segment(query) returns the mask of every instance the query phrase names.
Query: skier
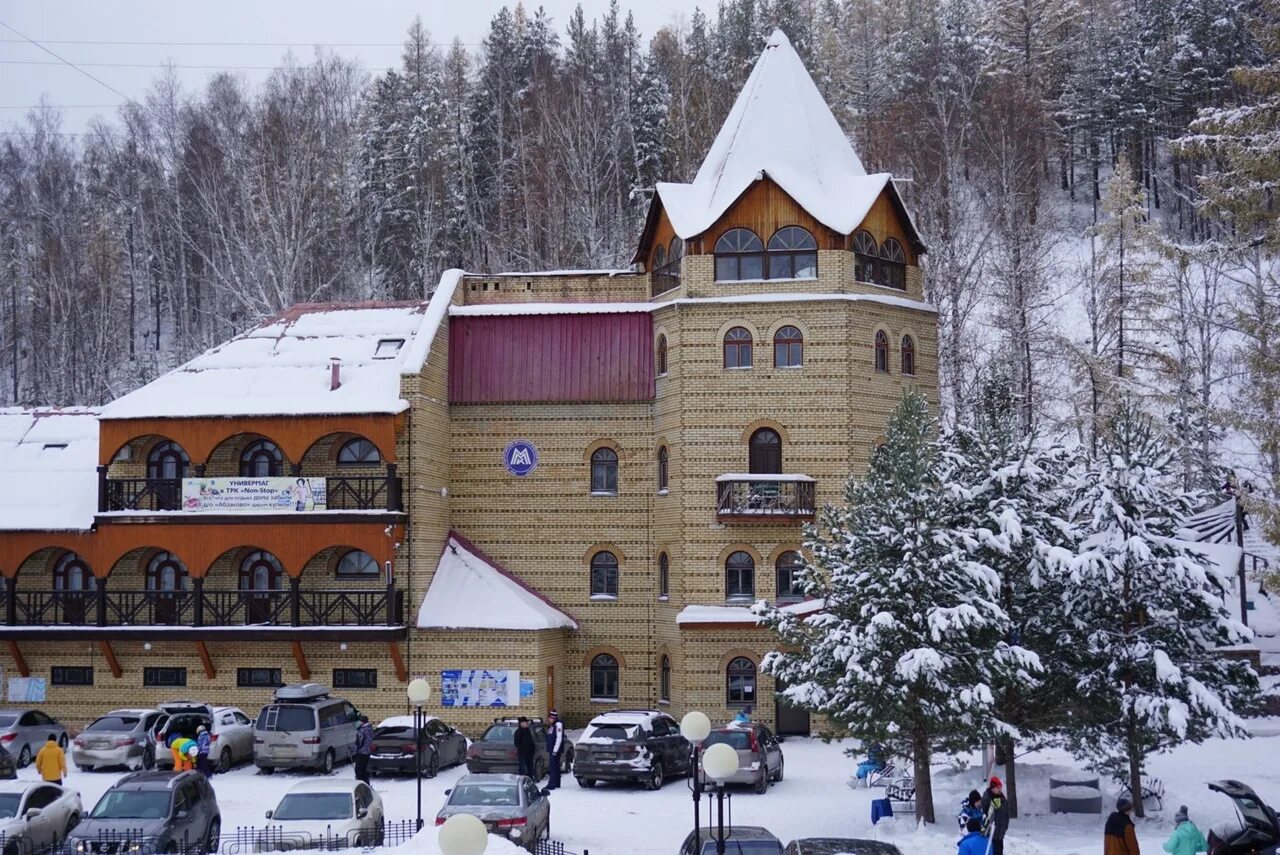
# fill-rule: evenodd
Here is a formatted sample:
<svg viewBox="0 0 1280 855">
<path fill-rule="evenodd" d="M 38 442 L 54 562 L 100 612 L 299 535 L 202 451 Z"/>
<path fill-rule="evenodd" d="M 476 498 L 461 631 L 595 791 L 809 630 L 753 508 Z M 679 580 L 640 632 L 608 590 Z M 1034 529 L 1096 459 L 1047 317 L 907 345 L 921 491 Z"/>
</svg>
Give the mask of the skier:
<svg viewBox="0 0 1280 855">
<path fill-rule="evenodd" d="M 205 725 L 200 725 L 197 730 L 196 744 L 197 748 L 196 768 L 207 778 L 213 776 L 213 769 L 210 761 L 211 737 Z"/>
<path fill-rule="evenodd" d="M 546 746 L 549 757 L 549 772 L 548 789 L 554 790 L 560 788 L 561 768 L 561 758 L 564 747 L 564 725 L 559 719 L 557 710 L 551 710 L 548 715 L 548 725 L 546 731 Z"/>
<path fill-rule="evenodd" d="M 971 790 L 967 798 L 962 804 L 958 817 L 958 823 L 962 834 L 965 833 L 970 820 L 978 820 L 980 824 L 984 816 L 982 805 L 982 795 L 976 790 Z"/>
<path fill-rule="evenodd" d="M 1121 796 L 1117 801 L 1115 811 L 1107 819 L 1104 830 L 1104 846 L 1103 855 L 1140 855 L 1135 827 L 1129 815 L 1133 807 L 1132 800 L 1127 796 Z"/>
<path fill-rule="evenodd" d="M 368 769 L 373 743 L 373 730 L 367 715 L 361 715 L 356 735 L 354 758 L 354 773 L 356 778 L 369 785 L 370 781 Z"/>
<path fill-rule="evenodd" d="M 957 855 L 985 855 L 988 851 L 988 840 L 982 833 L 982 824 L 979 818 L 970 818 L 963 829 L 967 834 L 957 843 L 958 849 Z"/>
<path fill-rule="evenodd" d="M 1001 779 L 994 776 L 990 778 L 989 785 L 982 797 L 981 804 L 984 816 L 984 832 L 990 839 L 990 855 L 1003 855 L 1003 845 L 1009 823 L 1008 808 Z"/>
<path fill-rule="evenodd" d="M 1169 840 L 1163 844 L 1163 849 L 1172 855 L 1194 855 L 1201 852 L 1209 851 L 1209 846 L 1204 836 L 1198 828 L 1189 818 L 1187 806 L 1183 805 L 1179 809 L 1175 816 L 1175 829 Z"/>
<path fill-rule="evenodd" d="M 514 742 L 517 754 L 518 766 L 518 774 L 534 778 L 533 761 L 535 749 L 529 718 L 521 715 L 518 719 L 518 725 L 514 735 Z"/>
</svg>

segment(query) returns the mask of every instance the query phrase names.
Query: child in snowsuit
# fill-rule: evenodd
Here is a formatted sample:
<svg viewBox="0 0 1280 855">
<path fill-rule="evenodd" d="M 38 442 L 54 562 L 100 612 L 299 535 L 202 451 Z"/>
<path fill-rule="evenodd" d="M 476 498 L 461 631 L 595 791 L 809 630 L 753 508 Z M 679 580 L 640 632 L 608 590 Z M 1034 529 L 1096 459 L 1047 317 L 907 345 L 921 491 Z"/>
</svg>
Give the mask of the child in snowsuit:
<svg viewBox="0 0 1280 855">
<path fill-rule="evenodd" d="M 1195 855 L 1209 850 L 1208 842 L 1195 824 L 1189 819 L 1187 806 L 1180 806 L 1175 818 L 1175 829 L 1171 837 L 1163 845 L 1163 849 L 1172 855 Z"/>
<path fill-rule="evenodd" d="M 174 765 L 174 773 L 192 770 L 194 766 L 190 751 L 196 744 L 193 740 L 177 734 L 170 743 L 170 747 Z"/>
<path fill-rule="evenodd" d="M 962 835 L 966 833 L 970 820 L 978 820 L 980 825 L 984 816 L 981 804 L 982 796 L 977 790 L 971 790 L 967 798 L 962 804 L 958 817 L 958 822 Z"/>
<path fill-rule="evenodd" d="M 196 744 L 197 748 L 196 768 L 207 778 L 213 776 L 210 754 L 212 741 L 211 736 L 204 725 L 199 725 L 197 732 Z"/>
<path fill-rule="evenodd" d="M 958 849 L 957 855 L 987 855 L 988 839 L 981 833 L 982 821 L 978 818 L 970 818 L 965 827 L 966 835 L 957 843 Z"/>
</svg>

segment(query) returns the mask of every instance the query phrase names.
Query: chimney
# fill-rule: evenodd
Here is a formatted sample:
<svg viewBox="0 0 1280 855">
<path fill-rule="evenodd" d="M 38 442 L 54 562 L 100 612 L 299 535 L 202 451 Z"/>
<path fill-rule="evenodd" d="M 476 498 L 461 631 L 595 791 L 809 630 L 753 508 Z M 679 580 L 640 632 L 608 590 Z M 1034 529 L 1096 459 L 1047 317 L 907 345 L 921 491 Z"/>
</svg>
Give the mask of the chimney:
<svg viewBox="0 0 1280 855">
<path fill-rule="evenodd" d="M 331 357 L 331 379 L 330 390 L 333 391 L 338 389 L 341 385 L 340 373 L 341 361 L 338 357 Z"/>
</svg>

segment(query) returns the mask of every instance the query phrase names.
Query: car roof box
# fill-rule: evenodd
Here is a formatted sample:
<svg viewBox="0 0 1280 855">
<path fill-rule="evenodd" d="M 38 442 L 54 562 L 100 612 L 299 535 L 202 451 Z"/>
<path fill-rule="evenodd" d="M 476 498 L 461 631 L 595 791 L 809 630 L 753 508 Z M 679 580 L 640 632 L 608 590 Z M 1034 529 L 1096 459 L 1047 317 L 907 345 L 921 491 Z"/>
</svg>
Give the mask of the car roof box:
<svg viewBox="0 0 1280 855">
<path fill-rule="evenodd" d="M 283 686 L 277 689 L 274 695 L 274 700 L 282 702 L 312 701 L 330 696 L 330 691 L 327 686 L 317 683 L 303 683 Z"/>
</svg>

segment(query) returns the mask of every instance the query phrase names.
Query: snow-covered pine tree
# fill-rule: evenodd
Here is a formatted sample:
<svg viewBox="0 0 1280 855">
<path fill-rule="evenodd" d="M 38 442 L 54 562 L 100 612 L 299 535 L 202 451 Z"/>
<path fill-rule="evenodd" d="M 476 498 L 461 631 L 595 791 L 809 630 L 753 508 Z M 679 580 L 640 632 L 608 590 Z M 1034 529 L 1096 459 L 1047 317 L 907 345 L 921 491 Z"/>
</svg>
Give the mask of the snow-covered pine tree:
<svg viewBox="0 0 1280 855">
<path fill-rule="evenodd" d="M 934 752 L 970 748 L 998 730 L 989 675 L 1029 660 L 1000 641 L 1008 631 L 1008 621 L 999 603 L 1000 580 L 995 571 L 968 556 L 959 528 L 963 506 L 945 481 L 946 468 L 934 438 L 935 422 L 922 395 L 911 391 L 891 416 L 884 443 L 873 457 L 865 479 L 852 479 L 845 490 L 845 504 L 826 508 L 806 539 L 814 564 L 805 573 L 806 594 L 824 599 L 824 611 L 807 617 L 761 604 L 758 611 L 779 636 L 781 651 L 765 657 L 764 670 L 790 684 L 786 694 L 793 701 L 828 717 L 859 739 L 912 758 L 915 772 L 917 817 L 926 822 L 935 822 L 929 763 Z"/>
<path fill-rule="evenodd" d="M 1230 579 L 1180 541 L 1174 540 L 1181 519 L 1194 508 L 1194 495 L 1182 492 L 1170 467 L 1170 453 L 1149 419 L 1128 399 L 1119 402 L 1101 439 L 1099 454 L 1081 474 L 1074 490 L 1073 511 L 1084 540 L 1070 571 L 1069 585 L 1062 606 L 1068 627 L 1059 644 L 1061 660 L 1075 677 L 1075 698 L 1065 730 L 1070 750 L 1100 770 L 1113 775 L 1139 794 L 1147 756 L 1178 744 L 1247 734 L 1238 713 L 1257 692 L 1258 678 L 1246 663 L 1225 658 L 1213 648 L 1249 638 L 1249 631 L 1230 617 L 1221 595 Z M 1135 812 L 1142 817 L 1141 798 L 1135 798 Z"/>
<path fill-rule="evenodd" d="M 988 677 L 995 699 L 994 711 L 1008 727 L 997 736 L 1003 754 L 1011 815 L 1017 815 L 1016 743 L 1053 731 L 1072 688 L 1064 669 L 1040 666 L 1054 660 L 1060 636 L 1065 557 L 1075 554 L 1079 539 L 1069 519 L 1071 494 L 1065 487 L 1075 457 L 1067 449 L 1021 432 L 1013 385 L 1008 376 L 995 371 L 982 379 L 973 413 L 941 438 L 949 464 L 952 489 L 961 499 L 967 524 L 963 546 L 972 560 L 995 571 L 1000 579 L 999 602 L 1008 619 L 1007 635 L 998 644 L 1005 654 L 992 660 L 1000 666 L 989 669 Z"/>
</svg>

